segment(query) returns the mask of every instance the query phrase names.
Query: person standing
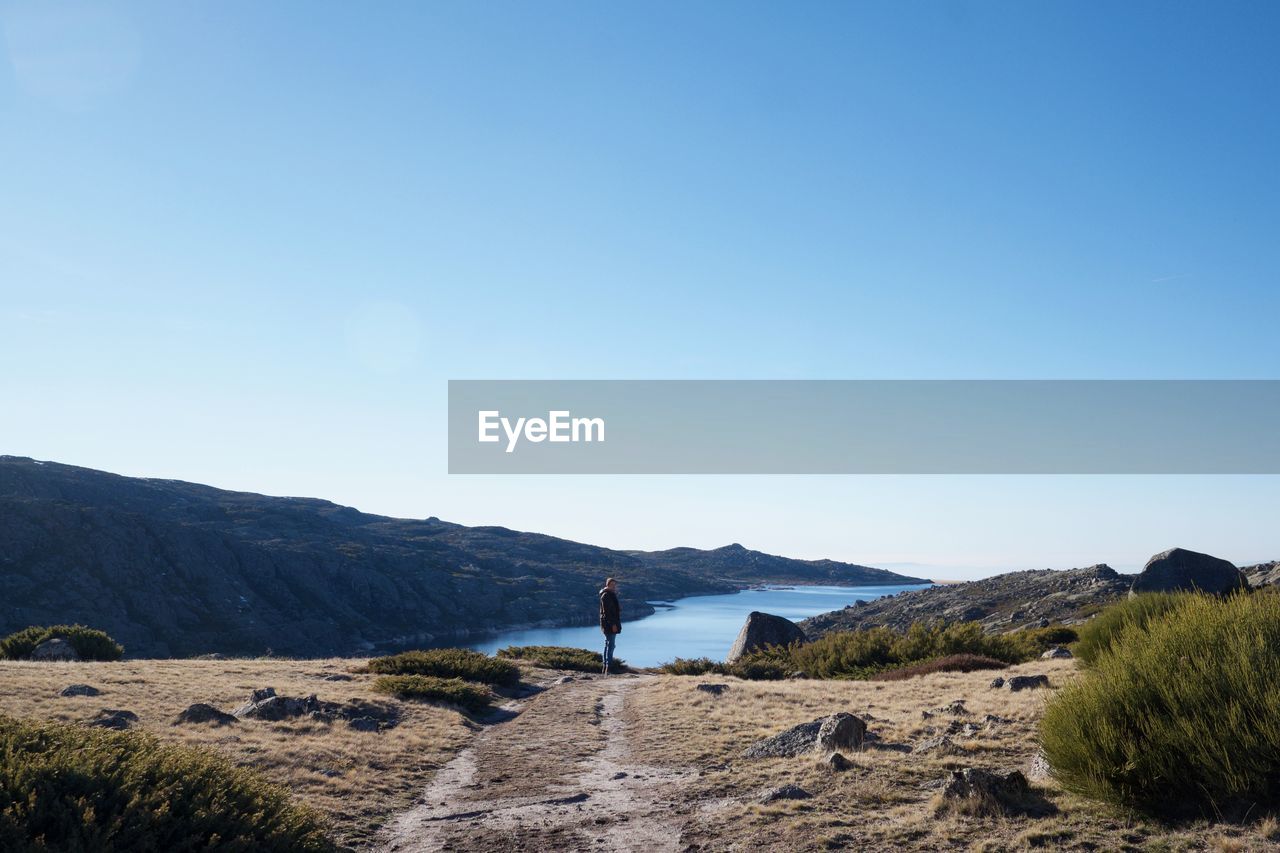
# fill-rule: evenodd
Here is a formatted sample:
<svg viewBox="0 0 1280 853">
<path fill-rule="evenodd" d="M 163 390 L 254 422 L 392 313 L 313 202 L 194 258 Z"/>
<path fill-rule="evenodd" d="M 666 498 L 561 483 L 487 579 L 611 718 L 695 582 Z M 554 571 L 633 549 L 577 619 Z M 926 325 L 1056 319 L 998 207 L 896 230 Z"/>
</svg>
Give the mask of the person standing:
<svg viewBox="0 0 1280 853">
<path fill-rule="evenodd" d="M 604 635 L 603 674 L 609 674 L 612 668 L 616 637 L 621 631 L 620 603 L 617 594 L 617 582 L 613 577 L 606 579 L 605 586 L 599 592 L 600 605 L 599 610 L 601 631 Z"/>
</svg>

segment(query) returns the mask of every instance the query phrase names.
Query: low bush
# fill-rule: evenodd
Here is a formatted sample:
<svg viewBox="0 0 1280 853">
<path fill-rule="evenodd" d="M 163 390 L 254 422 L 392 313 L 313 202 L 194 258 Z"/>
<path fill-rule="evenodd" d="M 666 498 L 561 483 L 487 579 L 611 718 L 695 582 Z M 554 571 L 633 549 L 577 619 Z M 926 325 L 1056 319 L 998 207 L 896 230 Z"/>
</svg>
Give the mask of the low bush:
<svg viewBox="0 0 1280 853">
<path fill-rule="evenodd" d="M 388 675 L 376 679 L 373 684 L 373 690 L 404 700 L 439 702 L 455 705 L 472 712 L 479 712 L 489 708 L 492 698 L 488 690 L 458 678 L 446 678 L 418 675 Z"/>
<path fill-rule="evenodd" d="M 1126 618 L 1103 612 L 1107 624 L 1120 623 L 1083 677 L 1065 686 L 1048 704 L 1041 725 L 1041 742 L 1055 778 L 1069 791 L 1166 817 L 1200 815 L 1215 817 L 1270 811 L 1280 805 L 1280 596 L 1236 595 L 1224 600 L 1198 595 L 1184 595 L 1156 606 L 1125 601 L 1116 606 Z"/>
<path fill-rule="evenodd" d="M 441 678 L 459 678 L 463 680 L 508 686 L 514 685 L 519 681 L 520 673 L 518 667 L 508 661 L 490 657 L 480 652 L 466 649 L 449 648 L 405 652 L 400 654 L 370 660 L 367 668 L 372 672 L 387 675 L 412 675 L 433 676 Z"/>
<path fill-rule="evenodd" d="M 1002 669 L 1008 667 L 1007 663 L 988 656 L 964 653 L 936 658 L 919 663 L 875 673 L 869 679 L 875 681 L 898 681 L 939 672 L 970 672 L 982 670 Z"/>
<path fill-rule="evenodd" d="M 1167 593 L 1146 593 L 1121 600 L 1106 608 L 1079 629 L 1079 640 L 1073 648 L 1073 654 L 1087 665 L 1092 665 L 1109 650 L 1124 629 L 1130 626 L 1143 627 L 1151 620 L 1161 616 L 1177 607 L 1189 593 Z"/>
<path fill-rule="evenodd" d="M 35 723 L 0 717 L 0 849 L 8 851 L 115 851 L 138 850 L 272 851 L 334 851 L 322 820 L 310 808 L 291 802 L 287 792 L 209 752 L 160 744 L 154 737 L 141 733 L 94 730 L 71 726 Z"/>
<path fill-rule="evenodd" d="M 730 674 L 728 665 L 706 658 L 688 659 L 676 657 L 673 661 L 663 664 L 659 667 L 660 671 L 667 674 L 678 675 L 697 676 L 709 674 L 725 675 Z"/>
<path fill-rule="evenodd" d="M 510 646 L 497 651 L 498 658 L 518 660 L 547 668 L 595 673 L 601 672 L 602 666 L 602 653 L 585 649 L 559 646 Z M 624 661 L 616 656 L 613 660 L 613 672 L 628 672 Z"/>
<path fill-rule="evenodd" d="M 60 637 L 70 643 L 82 661 L 115 661 L 122 657 L 124 649 L 104 632 L 78 625 L 32 626 L 9 635 L 0 641 L 0 658 L 14 660 L 29 659 L 35 648 L 47 640 Z"/>
</svg>

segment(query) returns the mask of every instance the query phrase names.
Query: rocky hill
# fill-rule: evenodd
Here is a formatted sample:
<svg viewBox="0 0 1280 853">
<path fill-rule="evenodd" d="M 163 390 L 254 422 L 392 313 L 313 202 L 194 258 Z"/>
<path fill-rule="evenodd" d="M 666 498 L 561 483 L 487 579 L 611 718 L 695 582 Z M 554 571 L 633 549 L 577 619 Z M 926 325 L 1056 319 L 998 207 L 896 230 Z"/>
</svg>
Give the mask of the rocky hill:
<svg viewBox="0 0 1280 853">
<path fill-rule="evenodd" d="M 861 629 L 883 624 L 901 631 L 917 621 L 980 621 L 991 631 L 1004 631 L 1043 622 L 1068 624 L 1084 620 L 1108 603 L 1128 594 L 1134 575 L 1121 575 L 1105 564 L 1068 570 L 1035 570 L 1014 572 L 974 581 L 903 592 L 804 620 L 799 625 L 811 639 L 832 631 Z"/>
<path fill-rule="evenodd" d="M 643 601 L 729 591 L 754 583 L 912 583 L 920 580 L 851 564 L 789 560 L 732 546 L 714 551 L 623 552 L 500 527 L 467 527 L 435 519 L 409 520 L 373 515 L 318 499 L 262 496 L 177 481 L 123 477 L 94 470 L 15 457 L 0 457 L 0 635 L 34 624 L 80 622 L 107 630 L 134 656 L 179 656 L 211 652 L 315 656 L 384 650 L 521 626 L 583 624 L 595 619 L 596 591 L 606 574 L 623 578 L 629 618 L 651 612 Z"/>
</svg>

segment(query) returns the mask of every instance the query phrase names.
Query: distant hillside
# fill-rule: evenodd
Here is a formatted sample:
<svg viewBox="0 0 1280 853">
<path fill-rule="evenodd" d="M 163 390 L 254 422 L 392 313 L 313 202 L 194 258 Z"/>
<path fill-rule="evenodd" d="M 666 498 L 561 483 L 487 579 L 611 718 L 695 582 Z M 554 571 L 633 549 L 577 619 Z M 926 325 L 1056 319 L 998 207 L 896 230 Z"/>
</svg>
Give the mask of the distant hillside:
<svg viewBox="0 0 1280 853">
<path fill-rule="evenodd" d="M 991 631 L 1005 631 L 1046 621 L 1068 623 L 1082 621 L 1106 604 L 1127 595 L 1133 580 L 1132 575 L 1121 575 L 1105 564 L 1069 570 L 1037 570 L 1013 572 L 979 580 L 904 592 L 810 618 L 799 624 L 811 638 L 833 631 L 860 629 L 883 625 L 902 630 L 914 622 L 953 621 L 980 621 Z"/>
<path fill-rule="evenodd" d="M 262 496 L 178 481 L 130 478 L 78 467 L 0 456 L 0 635 L 37 623 L 80 622 L 107 630 L 134 656 L 178 656 L 211 652 L 308 656 L 368 652 L 523 626 L 582 624 L 595 620 L 596 591 L 605 575 L 622 579 L 628 617 L 653 612 L 643 601 L 731 591 L 744 585 L 765 582 L 913 583 L 915 579 L 850 564 L 788 560 L 732 546 L 708 552 L 686 549 L 649 554 L 624 552 L 498 527 L 467 527 L 435 519 L 410 520 L 371 515 L 319 499 Z"/>
</svg>

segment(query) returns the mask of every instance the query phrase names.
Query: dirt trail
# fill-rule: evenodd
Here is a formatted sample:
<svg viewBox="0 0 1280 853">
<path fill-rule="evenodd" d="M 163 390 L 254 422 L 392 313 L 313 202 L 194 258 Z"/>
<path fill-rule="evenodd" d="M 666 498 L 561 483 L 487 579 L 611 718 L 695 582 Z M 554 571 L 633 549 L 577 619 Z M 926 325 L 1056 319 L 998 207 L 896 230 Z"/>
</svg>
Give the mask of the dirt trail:
<svg viewBox="0 0 1280 853">
<path fill-rule="evenodd" d="M 449 850 L 560 851 L 583 850 L 634 851 L 680 851 L 681 822 L 675 812 L 680 788 L 694 772 L 632 764 L 622 709 L 632 688 L 643 682 L 647 676 L 580 677 L 507 707 L 520 713 L 508 721 L 490 726 L 438 773 L 418 805 L 393 820 L 384 850 L 401 852 Z"/>
</svg>

